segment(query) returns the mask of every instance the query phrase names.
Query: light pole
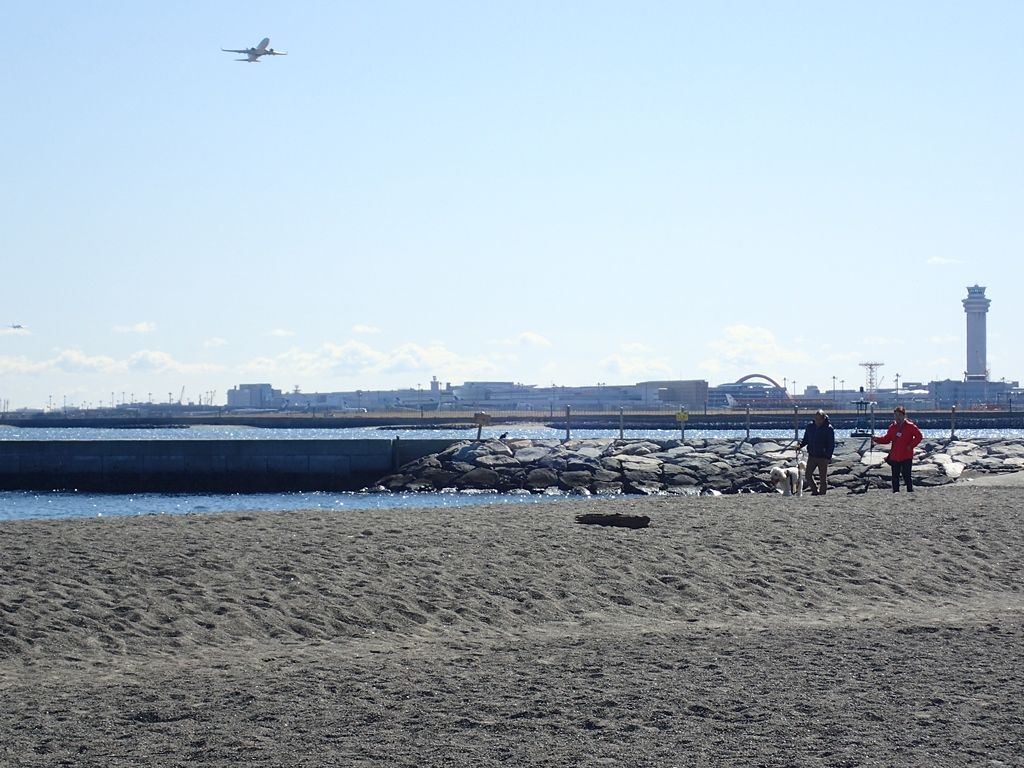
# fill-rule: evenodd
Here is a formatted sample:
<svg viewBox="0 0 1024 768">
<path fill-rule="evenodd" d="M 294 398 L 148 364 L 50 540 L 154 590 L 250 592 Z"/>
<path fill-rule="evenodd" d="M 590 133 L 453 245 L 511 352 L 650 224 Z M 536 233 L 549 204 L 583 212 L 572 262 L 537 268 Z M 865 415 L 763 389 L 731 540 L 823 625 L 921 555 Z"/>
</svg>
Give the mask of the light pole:
<svg viewBox="0 0 1024 768">
<path fill-rule="evenodd" d="M 899 398 L 899 386 L 900 374 L 896 372 L 895 377 L 895 396 L 898 401 Z"/>
<path fill-rule="evenodd" d="M 836 376 L 833 374 L 832 379 L 833 388 L 832 386 L 833 402 L 834 407 L 837 399 L 836 386 Z"/>
</svg>

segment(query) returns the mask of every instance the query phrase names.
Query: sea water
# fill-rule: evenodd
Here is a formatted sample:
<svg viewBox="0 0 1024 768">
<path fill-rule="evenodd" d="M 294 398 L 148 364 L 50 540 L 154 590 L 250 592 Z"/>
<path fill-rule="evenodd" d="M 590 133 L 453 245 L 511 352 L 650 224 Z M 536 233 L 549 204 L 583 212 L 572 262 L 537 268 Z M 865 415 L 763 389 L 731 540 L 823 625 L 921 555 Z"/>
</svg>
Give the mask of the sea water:
<svg viewBox="0 0 1024 768">
<path fill-rule="evenodd" d="M 405 427 L 317 428 L 272 428 L 229 425 L 200 425 L 177 428 L 118 429 L 114 428 L 31 428 L 0 425 L 0 440 L 249 440 L 272 439 L 301 440 L 408 439 L 476 439 L 476 426 L 458 429 L 420 429 Z M 560 440 L 565 438 L 565 429 L 533 425 L 523 426 L 503 425 L 482 430 L 482 439 L 494 439 L 505 433 L 508 439 Z M 969 440 L 979 438 L 1024 439 L 1024 429 L 957 429 L 958 438 Z M 687 440 L 709 439 L 743 440 L 747 434 L 746 429 L 685 429 Z M 621 435 L 626 439 L 672 440 L 681 438 L 680 429 L 624 429 Z M 570 434 L 573 439 L 607 439 L 620 437 L 619 429 L 572 429 Z M 794 435 L 794 429 L 750 429 L 750 437 L 790 440 Z M 926 438 L 948 438 L 950 429 L 921 430 Z M 837 438 L 849 437 L 851 430 L 836 429 Z M 883 433 L 888 424 L 879 424 L 878 431 Z M 804 424 L 798 429 L 801 435 Z"/>
<path fill-rule="evenodd" d="M 0 491 L 0 521 L 36 519 L 104 518 L 158 514 L 163 515 L 208 514 L 231 512 L 285 512 L 303 510 L 315 510 L 363 514 L 383 509 L 412 508 L 433 509 L 477 505 L 526 505 L 571 498 L 578 500 L 582 497 L 565 494 L 503 494 L 492 492 L 387 493 L 341 492 L 309 492 L 246 494 L 108 494 L 69 492 Z"/>
</svg>

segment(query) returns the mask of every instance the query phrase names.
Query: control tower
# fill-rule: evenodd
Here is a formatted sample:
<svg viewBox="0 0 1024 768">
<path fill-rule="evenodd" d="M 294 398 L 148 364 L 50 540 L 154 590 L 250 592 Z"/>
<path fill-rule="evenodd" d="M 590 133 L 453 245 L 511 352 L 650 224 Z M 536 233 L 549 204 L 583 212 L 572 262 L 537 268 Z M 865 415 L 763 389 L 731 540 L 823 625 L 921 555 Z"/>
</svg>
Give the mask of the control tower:
<svg viewBox="0 0 1024 768">
<path fill-rule="evenodd" d="M 967 288 L 968 294 L 967 298 L 962 301 L 967 318 L 966 333 L 967 349 L 965 381 L 988 381 L 986 342 L 986 317 L 991 301 L 985 297 L 985 287 L 976 285 Z"/>
</svg>

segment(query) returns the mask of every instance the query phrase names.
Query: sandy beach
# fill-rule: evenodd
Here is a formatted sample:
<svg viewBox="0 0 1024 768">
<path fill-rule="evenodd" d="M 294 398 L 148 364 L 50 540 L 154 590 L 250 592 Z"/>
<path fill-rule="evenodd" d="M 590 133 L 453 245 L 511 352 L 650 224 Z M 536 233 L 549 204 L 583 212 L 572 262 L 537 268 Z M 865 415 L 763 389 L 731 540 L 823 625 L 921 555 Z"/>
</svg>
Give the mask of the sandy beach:
<svg viewBox="0 0 1024 768">
<path fill-rule="evenodd" d="M 721 766 L 1024 766 L 1024 519 L 1021 474 L 899 494 L 645 498 L 421 511 L 259 513 L 0 523 L 0 766 Z M 649 515 L 651 527 L 637 530 L 575 524 L 574 515 L 592 510 Z"/>
</svg>

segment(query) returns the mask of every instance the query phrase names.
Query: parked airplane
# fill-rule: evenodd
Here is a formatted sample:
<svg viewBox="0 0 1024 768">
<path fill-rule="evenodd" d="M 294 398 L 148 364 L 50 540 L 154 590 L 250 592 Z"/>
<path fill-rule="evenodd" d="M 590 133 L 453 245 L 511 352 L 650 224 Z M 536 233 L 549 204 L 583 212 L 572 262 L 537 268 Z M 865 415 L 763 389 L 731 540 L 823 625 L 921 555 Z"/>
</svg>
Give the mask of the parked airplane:
<svg viewBox="0 0 1024 768">
<path fill-rule="evenodd" d="M 260 57 L 267 55 L 275 56 L 280 55 L 287 55 L 286 52 L 275 51 L 273 48 L 269 48 L 269 38 L 263 38 L 256 47 L 245 49 L 221 49 L 221 51 L 245 54 L 246 58 L 235 59 L 241 61 L 252 63 L 258 63 Z"/>
</svg>

